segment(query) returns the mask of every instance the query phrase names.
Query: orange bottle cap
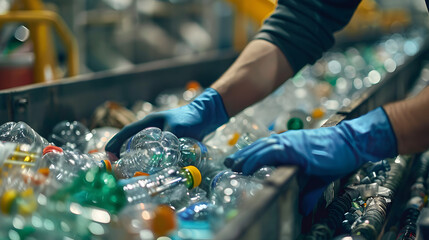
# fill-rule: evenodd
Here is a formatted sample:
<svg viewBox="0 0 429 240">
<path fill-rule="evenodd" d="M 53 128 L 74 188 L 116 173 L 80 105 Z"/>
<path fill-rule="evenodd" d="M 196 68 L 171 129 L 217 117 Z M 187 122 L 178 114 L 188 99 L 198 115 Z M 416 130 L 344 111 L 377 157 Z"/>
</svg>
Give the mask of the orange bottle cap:
<svg viewBox="0 0 429 240">
<path fill-rule="evenodd" d="M 312 112 L 312 118 L 316 118 L 314 119 L 320 118 L 324 116 L 325 112 L 322 108 L 315 108 Z"/>
<path fill-rule="evenodd" d="M 166 236 L 170 231 L 175 229 L 176 227 L 176 219 L 174 210 L 170 207 L 166 205 L 160 205 L 156 207 L 154 214 L 154 218 L 151 225 L 151 229 L 154 234 L 157 238 L 162 236 Z"/>
<path fill-rule="evenodd" d="M 150 174 L 143 172 L 138 172 L 140 171 L 136 172 L 135 171 L 134 177 L 143 176 L 150 176 Z"/>
<path fill-rule="evenodd" d="M 201 88 L 201 84 L 200 86 L 199 82 L 195 81 L 189 81 L 186 86 L 186 89 L 189 90 L 197 90 Z"/>
</svg>

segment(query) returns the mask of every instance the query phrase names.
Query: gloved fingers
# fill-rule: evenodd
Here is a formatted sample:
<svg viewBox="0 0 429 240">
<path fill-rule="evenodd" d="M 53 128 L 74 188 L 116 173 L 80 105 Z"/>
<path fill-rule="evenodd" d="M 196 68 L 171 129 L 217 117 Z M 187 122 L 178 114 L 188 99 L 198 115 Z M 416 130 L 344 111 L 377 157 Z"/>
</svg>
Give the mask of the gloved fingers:
<svg viewBox="0 0 429 240">
<path fill-rule="evenodd" d="M 241 170 L 243 164 L 244 164 L 248 157 L 256 153 L 260 150 L 264 148 L 265 148 L 266 144 L 262 141 L 256 141 L 256 142 L 244 148 L 229 156 L 225 159 L 224 164 L 226 167 L 230 168 L 235 171 L 234 169 L 239 169 Z"/>
<path fill-rule="evenodd" d="M 126 126 L 119 132 L 114 136 L 112 138 L 106 145 L 105 149 L 106 151 L 115 154 L 118 158 L 121 147 L 127 139 L 138 133 L 140 131 L 148 127 L 154 127 L 163 128 L 165 120 L 164 120 L 163 116 L 157 113 L 149 115 L 143 119 L 139 121 L 130 124 Z"/>
<path fill-rule="evenodd" d="M 277 166 L 281 164 L 287 164 L 287 160 L 285 154 L 282 154 L 282 152 L 278 152 L 283 150 L 284 149 L 279 149 L 278 145 L 270 145 L 260 150 L 254 154 L 249 156 L 246 162 L 242 165 L 241 172 L 245 175 L 250 175 L 265 165 L 268 166 Z"/>
</svg>

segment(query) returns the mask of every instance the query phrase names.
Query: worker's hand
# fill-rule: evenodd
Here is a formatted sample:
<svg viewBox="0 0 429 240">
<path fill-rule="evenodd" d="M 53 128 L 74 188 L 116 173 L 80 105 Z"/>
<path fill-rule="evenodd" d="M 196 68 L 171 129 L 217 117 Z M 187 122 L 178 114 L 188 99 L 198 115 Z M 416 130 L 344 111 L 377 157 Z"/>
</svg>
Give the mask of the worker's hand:
<svg viewBox="0 0 429 240">
<path fill-rule="evenodd" d="M 285 165 L 298 165 L 309 175 L 321 176 L 344 175 L 349 173 L 355 170 L 368 161 L 374 162 L 386 158 L 395 156 L 397 152 L 396 139 L 388 118 L 384 111 L 381 107 L 358 118 L 341 122 L 338 126 L 307 130 L 293 130 L 280 134 L 275 134 L 259 140 L 226 158 L 225 165 L 235 171 L 243 172 L 246 175 L 251 174 L 264 165 L 274 166 Z"/>
<path fill-rule="evenodd" d="M 356 170 L 363 164 L 369 161 L 374 162 L 397 155 L 396 139 L 388 118 L 384 111 L 381 107 L 358 118 L 343 122 L 336 126 L 309 130 L 293 130 L 280 134 L 276 134 L 259 140 L 226 158 L 224 163 L 234 171 L 241 172 L 246 175 L 251 174 L 264 165 L 272 166 L 289 165 L 298 165 L 310 179 L 320 179 L 316 181 L 309 181 L 301 194 L 301 212 L 307 214 L 312 210 L 318 199 L 330 182 Z"/>
<path fill-rule="evenodd" d="M 229 118 L 226 111 L 221 97 L 217 91 L 211 88 L 209 88 L 187 105 L 177 108 L 165 111 L 150 114 L 143 119 L 126 126 L 107 143 L 105 150 L 119 156 L 119 152 L 121 147 L 126 140 L 147 127 L 157 127 L 164 130 L 170 131 L 178 137 L 190 137 L 199 140 L 223 124 L 227 122 Z"/>
</svg>

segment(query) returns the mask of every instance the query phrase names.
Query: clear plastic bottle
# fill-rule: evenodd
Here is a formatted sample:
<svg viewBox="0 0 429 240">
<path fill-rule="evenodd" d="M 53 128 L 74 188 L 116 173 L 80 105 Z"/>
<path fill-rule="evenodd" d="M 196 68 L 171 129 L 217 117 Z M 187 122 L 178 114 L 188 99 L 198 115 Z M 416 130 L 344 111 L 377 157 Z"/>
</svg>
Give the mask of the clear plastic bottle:
<svg viewBox="0 0 429 240">
<path fill-rule="evenodd" d="M 15 214 L 28 215 L 35 211 L 37 207 L 36 195 L 33 188 L 28 183 L 23 180 L 21 171 L 13 171 L 8 174 L 8 176 L 2 179 L 2 184 L 0 188 L 0 208 L 2 213 L 7 214 Z"/>
<path fill-rule="evenodd" d="M 178 164 L 180 166 L 186 166 L 191 165 L 196 167 L 200 170 L 203 177 L 201 187 L 202 188 L 207 191 L 209 190 L 209 186 L 212 177 L 222 170 L 227 169 L 223 163 L 226 154 L 222 151 L 217 148 L 206 145 L 194 139 L 185 137 L 179 139 L 180 145 L 181 158 Z"/>
<path fill-rule="evenodd" d="M 80 172 L 85 171 L 92 168 L 99 168 L 105 171 L 111 172 L 112 167 L 107 155 L 105 153 L 101 152 L 93 154 L 80 154 L 76 152 L 67 150 L 54 146 L 50 145 L 44 149 L 43 154 L 42 160 L 45 167 L 49 168 L 50 173 L 49 173 L 51 177 L 55 178 L 58 182 L 62 184 L 71 182 L 78 176 Z"/>
<path fill-rule="evenodd" d="M 42 149 L 48 145 L 48 141 L 44 138 L 40 136 L 37 132 L 24 122 L 8 122 L 0 126 L 0 141 L 18 143 L 22 144 L 26 144 L 30 146 L 30 150 L 29 148 L 28 151 L 36 151 Z"/>
<path fill-rule="evenodd" d="M 89 141 L 92 137 L 91 133 L 87 127 L 81 123 L 76 121 L 71 122 L 67 121 L 63 121 L 55 125 L 49 138 L 54 144 L 68 150 L 78 150 L 81 152 L 85 152 Z"/>
<path fill-rule="evenodd" d="M 186 186 L 186 188 L 191 189 L 197 187 L 201 182 L 201 173 L 195 166 L 189 166 L 181 168 L 176 166 L 173 166 L 165 169 L 151 176 L 142 176 L 124 180 L 121 180 L 117 183 L 121 186 L 124 193 L 129 204 L 143 203 L 148 202 L 162 202 L 160 203 L 168 202 L 168 199 L 163 199 L 159 197 L 168 198 L 168 195 L 164 194 L 161 197 L 161 193 L 173 189 L 182 185 Z M 175 194 L 185 195 L 186 191 L 177 192 L 176 190 Z"/>
<path fill-rule="evenodd" d="M 90 153 L 100 152 L 104 151 L 105 146 L 108 142 L 114 135 L 120 131 L 120 129 L 119 128 L 109 127 L 103 127 L 99 128 L 96 128 L 92 130 L 91 131 L 92 136 L 88 143 L 87 148 L 85 152 Z"/>
<path fill-rule="evenodd" d="M 194 240 L 199 239 L 213 239 L 214 234 L 211 228 L 210 215 L 213 214 L 215 207 L 214 205 L 206 201 L 202 201 L 190 205 L 183 210 L 177 213 L 177 217 L 178 221 L 179 229 L 172 238 L 175 239 L 176 235 L 178 239 Z"/>
<path fill-rule="evenodd" d="M 166 205 L 158 205 L 151 203 L 139 203 L 141 204 L 128 205 L 119 212 L 118 217 L 119 228 L 112 228 L 113 232 L 109 239 L 156 239 L 162 236 L 166 236 L 177 227 L 176 216 L 173 209 Z M 140 233 L 145 233 L 143 238 Z"/>
<path fill-rule="evenodd" d="M 121 178 L 129 178 L 134 176 L 136 172 L 142 172 L 152 174 L 168 167 L 177 165 L 177 163 L 180 157 L 179 144 L 179 140 L 175 135 L 170 132 L 160 130 L 159 128 L 151 127 L 152 128 L 147 128 L 134 135 L 126 144 L 127 151 L 121 153 L 121 157 L 114 165 L 114 172 L 116 177 Z"/>
<path fill-rule="evenodd" d="M 231 118 L 228 123 L 220 127 L 213 133 L 206 138 L 203 142 L 206 145 L 211 146 L 215 146 L 224 152 L 228 155 L 233 153 L 238 150 L 236 147 L 238 142 L 243 142 L 254 141 L 260 138 L 269 136 L 270 133 L 267 127 L 260 122 L 256 119 L 244 113 L 241 113 L 235 117 Z"/>
<path fill-rule="evenodd" d="M 35 149 L 29 145 L 25 144 L 21 144 L 9 142 L 2 142 L 0 145 L 0 175 L 15 168 L 34 168 L 36 169 L 40 167 L 42 163 L 41 158 L 42 152 L 41 154 L 41 149 Z"/>
<path fill-rule="evenodd" d="M 239 204 L 244 200 L 254 196 L 257 191 L 263 188 L 262 181 L 256 178 L 251 177 L 247 176 L 228 170 L 224 170 L 216 175 L 213 179 L 211 183 L 211 202 L 217 206 L 222 207 L 225 215 L 229 217 L 230 214 L 234 214 L 237 209 Z"/>
<path fill-rule="evenodd" d="M 156 105 L 162 110 L 174 108 L 185 105 L 190 102 L 201 93 L 202 93 L 203 89 L 199 83 L 195 81 L 189 81 L 187 84 L 185 89 L 179 88 L 181 89 L 171 89 L 161 92 L 157 97 L 155 101 Z"/>
</svg>

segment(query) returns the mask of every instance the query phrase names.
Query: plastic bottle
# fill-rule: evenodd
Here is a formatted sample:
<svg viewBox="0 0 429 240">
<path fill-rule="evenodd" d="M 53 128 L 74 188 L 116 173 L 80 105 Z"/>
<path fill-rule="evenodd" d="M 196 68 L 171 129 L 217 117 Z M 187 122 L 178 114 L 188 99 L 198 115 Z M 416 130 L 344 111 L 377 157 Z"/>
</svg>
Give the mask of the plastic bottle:
<svg viewBox="0 0 429 240">
<path fill-rule="evenodd" d="M 201 186 L 204 190 L 208 191 L 211 180 L 216 174 L 226 168 L 223 163 L 224 158 L 226 157 L 225 153 L 217 148 L 206 145 L 194 139 L 185 137 L 185 138 L 179 138 L 180 144 L 181 159 L 178 163 L 179 166 L 186 166 L 191 165 L 196 167 L 200 170 L 203 177 Z"/>
<path fill-rule="evenodd" d="M 6 172 L 14 168 L 39 168 L 41 164 L 41 149 L 36 149 L 29 145 L 25 144 L 21 144 L 9 142 L 0 142 L 0 177 L 2 172 Z"/>
<path fill-rule="evenodd" d="M 184 185 L 182 189 L 177 188 L 177 191 L 186 191 L 186 195 L 177 194 L 181 197 L 176 197 L 174 193 L 171 194 L 169 198 L 170 202 L 169 203 L 175 210 L 176 212 L 181 211 L 186 208 L 190 205 L 200 202 L 208 202 L 209 200 L 207 197 L 207 192 L 200 187 L 189 190 L 188 190 Z"/>
<path fill-rule="evenodd" d="M 36 195 L 34 190 L 28 182 L 24 181 L 23 176 L 21 171 L 15 170 L 14 172 L 9 172 L 8 176 L 2 179 L 2 184 L 0 188 L 0 208 L 2 213 L 7 214 L 15 214 L 28 215 L 35 211 L 37 207 Z"/>
<path fill-rule="evenodd" d="M 85 171 L 91 168 L 99 168 L 105 171 L 111 171 L 112 167 L 110 162 L 106 154 L 101 152 L 93 154 L 80 154 L 76 152 L 63 149 L 55 146 L 50 145 L 43 150 L 43 155 L 42 160 L 45 167 L 49 168 L 50 173 L 49 173 L 51 177 L 55 178 L 58 182 L 62 184 L 71 182 L 78 176 L 81 171 Z"/>
<path fill-rule="evenodd" d="M 141 232 L 145 233 L 143 239 L 156 239 L 162 236 L 168 235 L 172 230 L 176 229 L 177 224 L 175 212 L 168 205 L 158 205 L 151 203 L 142 203 L 138 204 L 130 205 L 127 206 L 119 212 L 118 217 L 119 229 L 113 229 L 113 233 L 110 237 L 110 239 L 141 239 Z"/>
<path fill-rule="evenodd" d="M 121 187 L 129 204 L 132 204 L 148 202 L 154 202 L 167 203 L 169 200 L 167 195 L 161 195 L 163 192 L 172 190 L 183 185 L 190 189 L 197 187 L 201 182 L 201 173 L 195 166 L 189 166 L 181 168 L 176 166 L 173 166 L 165 169 L 151 176 L 142 176 L 124 180 L 120 180 L 118 183 Z M 174 193 L 180 195 L 185 195 L 187 191 L 183 191 L 179 192 Z"/>
<path fill-rule="evenodd" d="M 48 141 L 42 137 L 33 129 L 24 122 L 8 122 L 0 126 L 0 141 L 11 142 L 15 143 L 26 144 L 31 148 L 26 151 L 36 151 L 42 149 L 48 145 Z"/>
<path fill-rule="evenodd" d="M 195 81 L 189 81 L 185 89 L 172 89 L 166 90 L 160 93 L 157 97 L 155 101 L 156 105 L 162 110 L 174 108 L 185 105 L 190 102 L 204 90 L 199 83 Z"/>
<path fill-rule="evenodd" d="M 173 239 L 184 239 L 188 240 L 195 239 L 213 239 L 214 234 L 211 228 L 210 217 L 214 210 L 216 206 L 206 201 L 202 201 L 190 205 L 183 210 L 177 213 L 177 217 L 178 221 L 179 229 Z"/>
<path fill-rule="evenodd" d="M 247 176 L 242 175 L 238 173 L 228 170 L 224 170 L 216 175 L 213 179 L 211 183 L 211 187 L 210 191 L 211 195 L 211 202 L 217 206 L 223 208 L 219 211 L 221 211 L 224 218 L 229 218 L 235 216 L 239 204 L 243 202 L 243 200 L 247 199 L 255 195 L 257 191 L 263 188 L 262 182 L 255 178 Z"/>
<path fill-rule="evenodd" d="M 85 152 L 89 141 L 92 137 L 92 135 L 88 128 L 81 123 L 76 121 L 71 122 L 67 121 L 63 121 L 55 125 L 49 138 L 54 144 L 68 150 L 78 150 L 81 152 Z"/>
<path fill-rule="evenodd" d="M 88 143 L 87 148 L 85 152 L 90 153 L 100 152 L 104 151 L 105 146 L 110 139 L 117 133 L 121 130 L 119 128 L 109 127 L 102 127 L 100 128 L 96 128 L 92 130 L 91 131 L 92 136 Z"/>
<path fill-rule="evenodd" d="M 228 123 L 220 127 L 213 133 L 206 138 L 203 142 L 205 145 L 214 146 L 223 151 L 227 155 L 234 153 L 237 149 L 237 143 L 244 142 L 255 141 L 260 138 L 269 136 L 269 131 L 267 127 L 256 119 L 244 113 L 241 113 L 235 117 L 231 118 Z"/>
<path fill-rule="evenodd" d="M 134 176 L 136 172 L 141 172 L 149 174 L 152 174 L 165 168 L 176 165 L 180 157 L 179 144 L 179 139 L 173 134 L 167 131 L 163 131 L 158 128 L 153 127 L 149 128 L 146 128 L 135 135 L 126 143 L 128 151 L 122 153 L 120 159 L 115 163 L 113 168 L 116 177 L 121 178 L 129 178 Z"/>
</svg>

